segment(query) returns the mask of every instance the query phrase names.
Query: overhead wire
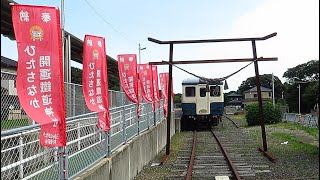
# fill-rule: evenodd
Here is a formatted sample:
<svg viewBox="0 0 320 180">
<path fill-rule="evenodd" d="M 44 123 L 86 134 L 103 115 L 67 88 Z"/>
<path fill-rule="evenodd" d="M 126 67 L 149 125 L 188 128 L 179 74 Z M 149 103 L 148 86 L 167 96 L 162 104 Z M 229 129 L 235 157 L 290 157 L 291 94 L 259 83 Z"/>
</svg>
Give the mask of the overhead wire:
<svg viewBox="0 0 320 180">
<path fill-rule="evenodd" d="M 224 77 L 218 78 L 208 78 L 201 76 L 197 75 L 186 70 L 172 63 L 168 62 L 166 63 L 170 64 L 175 67 L 185 72 L 202 80 L 203 81 L 207 82 L 208 83 L 215 83 L 219 82 L 224 81 L 230 77 L 236 74 L 250 65 L 254 62 L 258 60 L 260 58 L 256 58 L 258 59 L 255 59 L 251 62 L 243 67 L 232 73 Z"/>
<path fill-rule="evenodd" d="M 100 18 L 114 30 L 118 33 L 128 41 L 135 44 L 136 45 L 138 45 L 138 43 L 131 40 L 121 32 L 118 30 L 109 22 L 95 9 L 95 7 L 86 0 L 84 0 L 91 8 Z"/>
</svg>

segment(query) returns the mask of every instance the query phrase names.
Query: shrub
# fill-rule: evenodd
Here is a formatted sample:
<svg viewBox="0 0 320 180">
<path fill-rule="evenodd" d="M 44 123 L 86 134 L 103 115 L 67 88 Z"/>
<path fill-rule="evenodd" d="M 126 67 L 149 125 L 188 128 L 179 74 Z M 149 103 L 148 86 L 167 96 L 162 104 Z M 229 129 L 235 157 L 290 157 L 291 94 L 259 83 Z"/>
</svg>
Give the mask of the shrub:
<svg viewBox="0 0 320 180">
<path fill-rule="evenodd" d="M 281 121 L 281 112 L 280 105 L 277 104 L 274 108 L 273 105 L 271 102 L 268 101 L 263 103 L 263 110 L 265 122 L 267 124 L 273 124 Z M 257 102 L 253 104 L 247 105 L 246 108 L 247 113 L 246 114 L 246 118 L 248 125 L 249 126 L 260 125 L 259 107 Z"/>
</svg>

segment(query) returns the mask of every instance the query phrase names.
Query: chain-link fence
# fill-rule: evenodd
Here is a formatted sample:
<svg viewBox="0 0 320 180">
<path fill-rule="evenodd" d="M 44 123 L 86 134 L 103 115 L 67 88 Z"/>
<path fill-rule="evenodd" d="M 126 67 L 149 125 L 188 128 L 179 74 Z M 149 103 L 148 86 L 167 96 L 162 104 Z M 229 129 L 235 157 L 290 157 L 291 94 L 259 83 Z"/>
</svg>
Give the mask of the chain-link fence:
<svg viewBox="0 0 320 180">
<path fill-rule="evenodd" d="M 7 180 L 16 179 L 62 179 L 74 177 L 93 164 L 103 158 L 108 156 L 127 141 L 160 122 L 164 118 L 163 113 L 163 102 L 161 102 L 155 112 L 152 111 L 152 104 L 142 102 L 140 116 L 137 116 L 137 105 L 132 103 L 128 100 L 123 92 L 109 91 L 109 95 L 111 123 L 111 130 L 108 132 L 101 131 L 97 126 L 97 113 L 91 112 L 86 107 L 82 92 L 82 85 L 70 84 L 65 84 L 67 123 L 67 146 L 64 148 L 55 148 L 43 147 L 39 145 L 39 137 L 40 127 L 31 120 L 23 113 L 23 109 L 20 107 L 16 92 L 14 94 L 15 75 L 1 72 L 2 81 L 1 82 L 1 106 L 8 109 L 8 113 L 4 114 L 2 108 L 1 113 L 1 121 L 6 123 L 6 127 L 1 125 L 1 179 Z M 13 112 L 20 115 L 13 116 Z M 7 84 L 14 83 L 11 85 Z"/>
<path fill-rule="evenodd" d="M 16 74 L 1 71 L 1 130 L 6 130 L 31 125 L 36 123 L 27 116 L 23 109 L 20 105 L 18 95 L 17 97 L 16 82 Z M 81 85 L 70 83 L 65 83 L 64 85 L 66 105 L 66 117 L 71 117 L 92 112 L 87 108 L 87 107 L 85 102 Z M 131 104 L 125 94 L 117 91 L 109 90 L 109 102 L 110 108 Z"/>
<path fill-rule="evenodd" d="M 11 129 L 23 126 L 32 125 L 33 121 L 29 118 L 21 107 L 19 101 L 17 94 L 16 85 L 16 75 L 11 73 L 1 72 L 1 130 Z"/>
</svg>

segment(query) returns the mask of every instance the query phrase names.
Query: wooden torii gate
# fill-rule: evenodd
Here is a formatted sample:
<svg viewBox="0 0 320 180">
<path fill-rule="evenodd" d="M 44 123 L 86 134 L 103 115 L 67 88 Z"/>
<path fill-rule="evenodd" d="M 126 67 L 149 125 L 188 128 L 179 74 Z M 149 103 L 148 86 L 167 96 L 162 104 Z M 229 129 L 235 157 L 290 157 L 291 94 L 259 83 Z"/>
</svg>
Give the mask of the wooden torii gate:
<svg viewBox="0 0 320 180">
<path fill-rule="evenodd" d="M 256 79 L 256 83 L 258 95 L 259 109 L 260 122 L 262 134 L 263 148 L 259 147 L 258 151 L 259 150 L 273 162 L 278 159 L 268 152 L 267 145 L 265 126 L 265 120 L 263 114 L 262 98 L 261 93 L 260 81 L 258 65 L 258 61 L 277 61 L 278 59 L 277 57 L 273 57 L 265 58 L 262 57 L 258 58 L 256 48 L 256 41 L 266 40 L 273 37 L 277 35 L 276 31 L 275 33 L 270 34 L 263 37 L 245 38 L 218 39 L 193 40 L 185 40 L 167 41 L 163 41 L 148 37 L 149 41 L 159 44 L 169 44 L 169 61 L 155 62 L 149 62 L 150 65 L 169 65 L 169 71 L 168 94 L 172 94 L 172 64 L 189 64 L 208 63 L 212 63 L 235 62 L 250 62 L 254 61 L 255 73 Z M 252 44 L 253 58 L 229 59 L 202 60 L 177 61 L 173 61 L 173 45 L 176 44 L 202 43 L 223 42 L 238 42 L 241 41 L 251 41 Z M 166 156 L 164 157 L 165 161 L 168 157 L 170 153 L 170 125 L 171 113 L 167 113 L 167 125 L 166 152 Z M 167 112 L 171 112 L 171 96 L 168 96 L 168 102 Z"/>
</svg>

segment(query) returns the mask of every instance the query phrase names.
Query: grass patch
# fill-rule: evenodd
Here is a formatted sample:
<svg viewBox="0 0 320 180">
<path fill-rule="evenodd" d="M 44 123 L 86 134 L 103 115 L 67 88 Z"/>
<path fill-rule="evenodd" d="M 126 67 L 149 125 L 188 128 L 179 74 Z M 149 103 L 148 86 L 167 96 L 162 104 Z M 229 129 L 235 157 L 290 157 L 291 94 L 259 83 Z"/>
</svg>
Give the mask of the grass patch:
<svg viewBox="0 0 320 180">
<path fill-rule="evenodd" d="M 238 114 L 230 115 L 226 115 L 229 117 L 234 120 L 240 120 L 247 119 L 245 117 L 245 113 L 236 113 Z"/>
<path fill-rule="evenodd" d="M 179 150 L 182 146 L 184 142 L 180 140 L 183 139 L 184 139 L 185 136 L 191 132 L 183 131 L 182 131 L 180 132 L 175 134 L 171 139 L 171 144 L 170 142 L 171 148 L 174 151 Z"/>
<path fill-rule="evenodd" d="M 301 130 L 309 134 L 314 137 L 318 140 L 319 140 L 319 129 L 317 128 L 310 127 L 306 127 L 302 125 L 295 123 L 276 123 L 278 124 L 269 125 L 269 127 L 275 127 L 284 128 L 292 130 Z"/>
<path fill-rule="evenodd" d="M 245 127 L 249 126 L 247 124 L 247 123 L 245 115 L 245 112 L 241 112 L 233 115 L 225 115 L 230 118 L 236 122 L 241 122 L 236 124 L 240 124 L 240 126 Z"/>
<path fill-rule="evenodd" d="M 310 141 L 305 141 L 305 135 L 309 134 L 313 138 L 319 140 L 319 130 L 316 128 L 311 128 L 305 127 L 299 124 L 289 123 L 276 123 L 278 124 L 266 125 L 267 131 L 267 139 L 269 150 L 276 156 L 283 157 L 281 158 L 288 157 L 296 156 L 298 157 L 302 155 L 306 157 L 310 157 L 318 159 L 319 153 L 319 148 L 315 145 L 310 143 Z M 252 126 L 247 128 L 252 136 L 257 142 L 261 142 L 261 130 L 260 126 Z M 288 141 L 288 144 L 280 144 L 286 141 Z"/>
<path fill-rule="evenodd" d="M 11 129 L 25 126 L 31 125 L 31 122 L 27 119 L 17 119 L 13 120 L 5 120 L 1 121 L 1 130 L 7 129 Z"/>
<path fill-rule="evenodd" d="M 276 147 L 272 147 L 279 150 L 278 151 L 286 153 L 288 152 L 293 153 L 299 153 L 308 154 L 314 156 L 318 155 L 319 153 L 319 148 L 313 145 L 307 144 L 305 144 L 299 141 L 295 135 L 291 135 L 286 133 L 279 132 L 275 132 L 274 134 L 273 132 L 273 140 L 277 139 L 281 142 L 288 141 L 288 144 L 284 145 L 281 144 Z"/>
<path fill-rule="evenodd" d="M 190 136 L 190 132 L 185 131 L 181 131 L 181 132 L 175 134 L 171 139 L 170 145 L 171 155 L 169 156 L 169 160 L 170 160 L 174 161 L 176 158 L 178 151 L 183 147 L 186 142 L 181 140 L 182 139 L 186 139 L 187 136 Z"/>
</svg>

